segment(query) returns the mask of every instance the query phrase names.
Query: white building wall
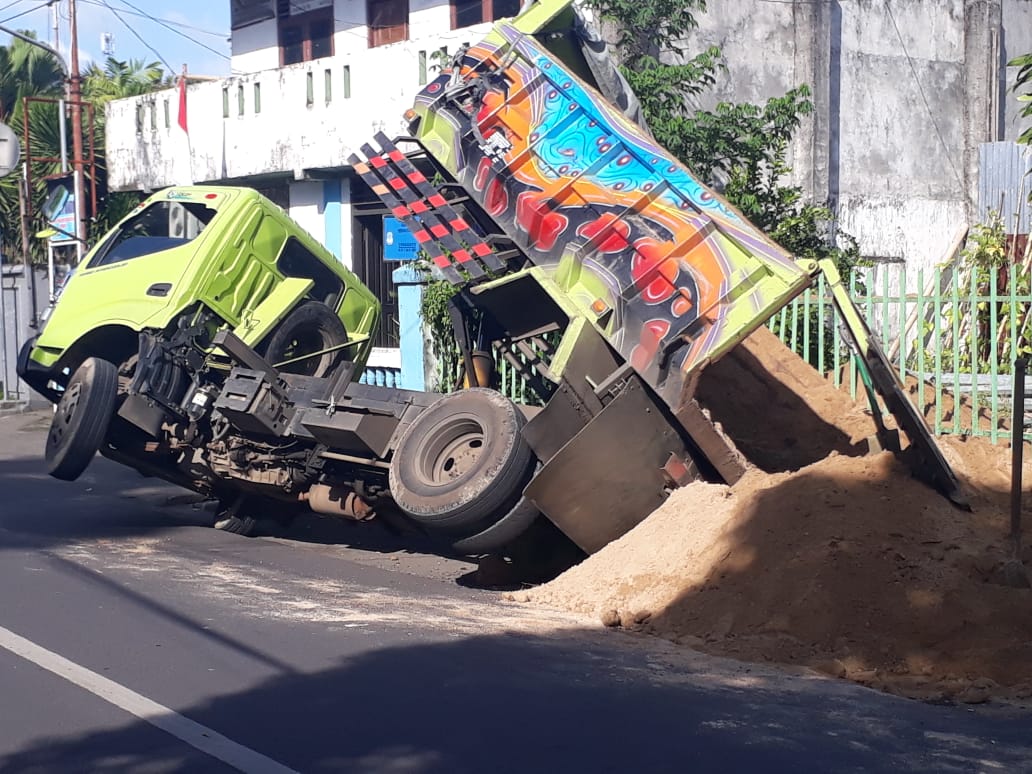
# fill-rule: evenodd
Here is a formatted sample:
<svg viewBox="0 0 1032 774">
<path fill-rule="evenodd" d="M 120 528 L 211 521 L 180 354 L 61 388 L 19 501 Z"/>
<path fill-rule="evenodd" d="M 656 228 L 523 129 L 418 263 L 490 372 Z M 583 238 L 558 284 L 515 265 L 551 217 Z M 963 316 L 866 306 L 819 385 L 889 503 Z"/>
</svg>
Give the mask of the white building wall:
<svg viewBox="0 0 1032 774">
<path fill-rule="evenodd" d="M 233 30 L 231 40 L 231 72 L 236 73 L 250 73 L 268 69 L 273 69 L 279 67 L 279 56 L 276 19 L 272 19 Z"/>
<path fill-rule="evenodd" d="M 324 243 L 326 239 L 326 225 L 323 216 L 323 208 L 324 202 L 323 185 L 321 181 L 292 182 L 289 187 L 289 215 L 320 243 Z"/>
<path fill-rule="evenodd" d="M 307 171 L 348 168 L 348 158 L 380 130 L 389 135 L 406 132 L 403 116 L 427 77 L 433 77 L 433 53 L 443 47 L 454 53 L 462 43 L 480 40 L 491 25 L 486 24 L 450 31 L 450 6 L 437 0 L 413 0 L 409 41 L 368 49 L 364 24 L 336 31 L 339 44 L 333 57 L 276 68 L 275 25 L 265 21 L 234 32 L 234 69 L 255 63 L 271 64 L 269 68 L 217 81 L 190 85 L 187 92 L 193 178 L 196 183 L 226 181 L 239 182 L 255 176 L 278 174 L 302 180 Z M 175 147 L 165 115 L 175 124 L 178 95 L 174 89 L 112 102 L 107 106 L 107 142 L 111 188 L 117 190 L 152 190 L 176 183 Z M 364 2 L 339 2 L 338 19 L 351 19 Z"/>
<path fill-rule="evenodd" d="M 977 149 L 981 142 L 1013 137 L 1022 126 L 1012 91 L 1013 73 L 1001 66 L 1032 34 L 1029 0 L 921 0 L 903 5 L 886 0 L 831 0 L 819 3 L 759 3 L 755 0 L 726 0 L 698 16 L 701 26 L 688 39 L 690 53 L 715 43 L 723 49 L 728 65 L 710 99 L 760 102 L 805 82 L 813 88 L 816 111 L 799 129 L 792 150 L 794 177 L 817 202 L 827 201 L 837 210 L 840 226 L 859 240 L 863 254 L 876 259 L 928 267 L 939 261 L 959 225 L 972 222 L 977 180 Z M 489 25 L 451 31 L 449 4 L 440 0 L 410 0 L 410 40 L 369 50 L 364 0 L 335 0 L 335 57 L 278 69 L 275 22 L 264 22 L 233 31 L 233 68 L 250 72 L 218 82 L 192 85 L 188 92 L 194 180 L 246 182 L 255 176 L 322 177 L 348 167 L 348 157 L 377 132 L 404 133 L 403 114 L 420 88 L 420 58 L 432 69 L 434 51 L 479 40 Z M 173 147 L 162 117 L 168 101 L 175 120 L 175 91 L 110 103 L 108 110 L 108 153 L 112 187 L 118 190 L 157 188 L 174 182 Z M 350 74 L 350 96 L 344 93 L 345 66 Z"/>
</svg>

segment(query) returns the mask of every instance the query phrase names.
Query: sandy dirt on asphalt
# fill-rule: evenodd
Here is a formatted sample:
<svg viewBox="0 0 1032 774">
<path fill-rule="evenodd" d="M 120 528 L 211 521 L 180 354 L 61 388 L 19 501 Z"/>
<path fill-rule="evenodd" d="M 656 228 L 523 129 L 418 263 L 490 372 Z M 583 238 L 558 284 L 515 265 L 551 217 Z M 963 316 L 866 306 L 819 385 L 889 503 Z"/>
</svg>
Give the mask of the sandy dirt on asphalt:
<svg viewBox="0 0 1032 774">
<path fill-rule="evenodd" d="M 865 453 L 874 428 L 869 412 L 762 331 L 717 364 L 700 385 L 699 399 L 755 465 L 735 486 L 696 483 L 681 489 L 637 528 L 546 585 L 512 594 L 511 598 L 594 616 L 603 624 L 651 633 L 705 652 L 748 661 L 801 665 L 891 692 L 922 699 L 978 703 L 991 698 L 1024 699 L 1032 696 L 1032 590 L 1001 585 L 1002 567 L 1008 556 L 1011 448 L 979 438 L 944 437 L 939 444 L 961 482 L 974 510 L 965 512 L 913 477 L 890 452 Z M 1024 490 L 1032 486 L 1032 465 L 1023 466 Z"/>
</svg>

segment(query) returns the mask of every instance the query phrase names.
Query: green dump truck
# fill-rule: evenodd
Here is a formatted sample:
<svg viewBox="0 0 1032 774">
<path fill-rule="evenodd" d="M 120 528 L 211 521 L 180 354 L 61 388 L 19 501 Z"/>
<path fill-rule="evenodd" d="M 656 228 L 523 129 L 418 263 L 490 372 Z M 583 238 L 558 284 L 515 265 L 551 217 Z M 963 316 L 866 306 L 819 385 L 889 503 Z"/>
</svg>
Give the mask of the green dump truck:
<svg viewBox="0 0 1032 774">
<path fill-rule="evenodd" d="M 829 265 L 795 260 L 711 191 L 615 106 L 626 102 L 610 62 L 595 55 L 570 0 L 533 3 L 515 19 L 498 23 L 483 41 L 462 51 L 415 99 L 406 138 L 375 137 L 350 162 L 371 188 L 411 230 L 437 277 L 456 286 L 452 313 L 468 387 L 445 396 L 359 384 L 379 306 L 361 283 L 269 201 L 243 188 L 179 187 L 154 195 L 99 243 L 77 271 L 40 336 L 25 347 L 18 364 L 21 378 L 58 404 L 45 451 L 51 474 L 69 480 L 80 474 L 96 451 L 150 475 L 156 475 L 220 501 L 217 526 L 245 533 L 264 512 L 288 513 L 296 506 L 363 522 L 376 516 L 414 526 L 471 555 L 504 552 L 536 525 L 547 524 L 589 554 L 625 533 L 662 502 L 671 489 L 697 479 L 732 482 L 743 473 L 743 461 L 693 398 L 704 370 L 824 274 L 832 285 L 872 399 L 877 391 L 908 436 L 913 469 L 958 501 L 955 478 Z M 517 405 L 492 388 L 492 377 L 474 362 L 477 350 L 491 350 L 519 370 L 535 406 Z"/>
</svg>

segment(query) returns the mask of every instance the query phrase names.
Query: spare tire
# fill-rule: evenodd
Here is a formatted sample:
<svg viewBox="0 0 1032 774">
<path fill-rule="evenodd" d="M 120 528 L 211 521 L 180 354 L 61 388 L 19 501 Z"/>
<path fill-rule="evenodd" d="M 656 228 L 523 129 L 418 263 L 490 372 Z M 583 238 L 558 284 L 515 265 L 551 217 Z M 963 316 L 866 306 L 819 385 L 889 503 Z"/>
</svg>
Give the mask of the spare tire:
<svg viewBox="0 0 1032 774">
<path fill-rule="evenodd" d="M 115 364 L 98 358 L 87 358 L 72 375 L 55 409 L 45 446 L 45 459 L 50 475 L 61 480 L 74 481 L 84 471 L 105 439 L 117 400 L 118 374 Z"/>
<path fill-rule="evenodd" d="M 391 462 L 389 479 L 391 494 L 397 506 L 414 521 L 430 530 L 468 536 L 481 532 L 506 515 L 520 498 L 534 468 L 534 457 L 521 432 L 526 419 L 512 402 L 493 389 L 473 388 L 444 396 L 421 413 L 402 435 Z"/>
<path fill-rule="evenodd" d="M 294 362 L 287 362 L 306 355 L 335 347 L 340 347 L 348 342 L 347 332 L 342 322 L 330 308 L 319 302 L 308 301 L 295 308 L 281 321 L 258 350 L 266 360 L 283 372 L 318 377 L 328 376 L 341 360 L 346 350 L 342 348 Z"/>
</svg>

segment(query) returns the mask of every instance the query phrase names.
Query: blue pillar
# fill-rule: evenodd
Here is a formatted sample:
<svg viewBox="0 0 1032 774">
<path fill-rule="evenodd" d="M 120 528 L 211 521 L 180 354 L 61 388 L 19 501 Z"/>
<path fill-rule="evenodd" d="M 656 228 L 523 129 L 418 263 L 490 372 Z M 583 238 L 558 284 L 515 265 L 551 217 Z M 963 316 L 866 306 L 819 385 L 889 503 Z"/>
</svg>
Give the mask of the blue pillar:
<svg viewBox="0 0 1032 774">
<path fill-rule="evenodd" d="M 425 349 L 421 311 L 424 276 L 411 265 L 406 263 L 393 271 L 392 276 L 397 287 L 399 312 L 401 361 L 401 374 L 399 386 L 404 389 L 422 391 L 426 390 L 425 372 Z"/>
<path fill-rule="evenodd" d="M 344 246 L 342 242 L 342 180 L 328 180 L 323 183 L 325 236 L 324 245 L 336 256 L 339 261 L 344 262 Z M 346 247 L 350 251 L 350 244 Z"/>
</svg>

